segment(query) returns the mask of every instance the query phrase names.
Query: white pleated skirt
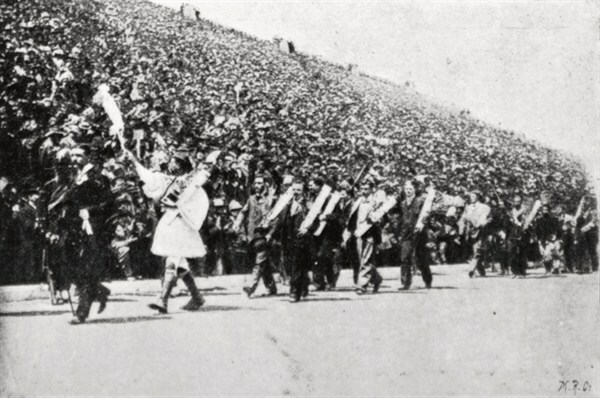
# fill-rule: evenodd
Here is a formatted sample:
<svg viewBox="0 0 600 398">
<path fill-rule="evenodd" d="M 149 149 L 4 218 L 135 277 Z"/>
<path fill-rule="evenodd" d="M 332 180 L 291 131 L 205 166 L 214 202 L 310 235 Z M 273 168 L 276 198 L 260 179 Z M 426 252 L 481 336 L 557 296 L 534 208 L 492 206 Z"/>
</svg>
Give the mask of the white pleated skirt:
<svg viewBox="0 0 600 398">
<path fill-rule="evenodd" d="M 191 228 L 175 210 L 167 210 L 160 220 L 155 231 L 151 252 L 157 256 L 168 257 L 178 257 L 193 258 L 204 257 L 206 254 L 206 249 L 198 231 Z"/>
</svg>

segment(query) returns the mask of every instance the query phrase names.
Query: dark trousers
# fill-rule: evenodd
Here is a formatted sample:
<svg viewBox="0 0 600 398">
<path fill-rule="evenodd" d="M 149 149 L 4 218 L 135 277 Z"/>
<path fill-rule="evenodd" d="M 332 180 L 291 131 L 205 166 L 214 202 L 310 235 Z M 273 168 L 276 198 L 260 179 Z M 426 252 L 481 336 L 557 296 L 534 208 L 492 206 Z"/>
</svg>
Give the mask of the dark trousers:
<svg viewBox="0 0 600 398">
<path fill-rule="evenodd" d="M 48 268 L 47 278 L 52 280 L 56 292 L 70 289 L 71 282 L 71 278 L 69 270 L 69 266 L 67 261 L 64 241 L 60 241 L 54 244 L 48 244 L 46 247 L 46 264 L 42 264 Z"/>
<path fill-rule="evenodd" d="M 430 287 L 432 282 L 432 275 L 429 264 L 427 253 L 427 249 L 424 243 L 422 234 L 420 234 L 411 239 L 403 240 L 400 245 L 401 276 L 400 278 L 403 286 L 406 289 L 410 288 L 412 281 L 412 268 L 414 264 L 420 272 L 426 287 Z"/>
<path fill-rule="evenodd" d="M 308 295 L 308 289 L 310 282 L 309 272 L 311 267 L 310 261 L 311 257 L 309 251 L 310 247 L 301 240 L 297 242 L 292 242 L 289 246 L 284 246 L 284 250 L 286 259 L 289 263 L 290 275 L 290 294 L 298 298 Z"/>
<path fill-rule="evenodd" d="M 109 289 L 103 285 L 97 280 L 85 278 L 75 280 L 75 285 L 78 287 L 79 301 L 75 312 L 77 317 L 81 319 L 86 319 L 88 318 L 93 301 L 106 301 L 106 300 L 110 293 Z"/>
<path fill-rule="evenodd" d="M 335 242 L 328 240 L 319 241 L 319 248 L 313 274 L 313 282 L 319 290 L 328 286 L 335 287 L 340 273 L 341 253 Z"/>
<path fill-rule="evenodd" d="M 86 236 L 80 240 L 68 243 L 68 258 L 74 259 L 73 281 L 77 289 L 79 298 L 78 305 L 76 309 L 76 316 L 80 319 L 86 319 L 89 315 L 92 303 L 95 301 L 105 301 L 110 293 L 110 290 L 101 284 L 102 276 L 104 272 L 106 257 L 104 257 L 94 236 Z"/>
<path fill-rule="evenodd" d="M 341 260 L 344 265 L 352 269 L 353 273 L 353 281 L 356 286 L 358 282 L 360 266 L 359 254 L 357 251 L 356 239 L 353 235 L 342 245 L 340 253 Z"/>
<path fill-rule="evenodd" d="M 575 247 L 573 235 L 570 233 L 566 233 L 563 239 L 564 243 L 564 249 L 565 267 L 568 272 L 574 272 L 575 258 L 576 258 L 575 253 Z"/>
<path fill-rule="evenodd" d="M 476 270 L 481 276 L 485 276 L 486 272 L 485 273 L 484 260 L 484 250 L 486 249 L 483 244 L 482 239 L 478 239 L 473 245 L 473 257 L 470 263 L 473 272 Z"/>
<path fill-rule="evenodd" d="M 508 253 L 508 260 L 509 266 L 513 274 L 517 276 L 525 276 L 527 268 L 527 255 L 525 246 L 523 244 L 523 238 L 519 239 L 515 239 L 509 240 L 507 249 Z"/>
<path fill-rule="evenodd" d="M 592 271 L 598 271 L 598 256 L 597 249 L 598 239 L 598 235 L 597 231 L 589 231 L 581 235 L 581 244 L 583 251 L 589 255 L 591 263 Z"/>
<path fill-rule="evenodd" d="M 276 284 L 273 277 L 273 267 L 269 255 L 268 248 L 263 245 L 258 245 L 253 249 L 254 261 L 254 265 L 253 267 L 249 286 L 247 286 L 250 290 L 250 294 L 255 291 L 261 279 L 263 280 L 265 286 L 271 293 L 275 293 L 277 290 Z"/>
<path fill-rule="evenodd" d="M 382 278 L 377 270 L 375 258 L 376 250 L 376 246 L 374 238 L 371 235 L 366 237 L 356 237 L 356 245 L 358 256 L 358 261 L 360 265 L 357 283 L 356 286 L 364 290 L 368 287 L 369 283 L 376 285 L 381 284 Z"/>
</svg>

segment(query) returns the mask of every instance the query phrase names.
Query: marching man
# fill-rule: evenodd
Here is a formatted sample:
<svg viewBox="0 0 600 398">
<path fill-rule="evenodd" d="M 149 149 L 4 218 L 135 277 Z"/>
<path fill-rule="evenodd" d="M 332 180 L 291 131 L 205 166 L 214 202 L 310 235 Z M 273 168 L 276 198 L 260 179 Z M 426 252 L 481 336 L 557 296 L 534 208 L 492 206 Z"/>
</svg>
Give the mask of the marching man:
<svg viewBox="0 0 600 398">
<path fill-rule="evenodd" d="M 356 254 L 358 259 L 359 269 L 355 290 L 357 294 L 364 294 L 369 284 L 373 283 L 373 293 L 377 293 L 383 280 L 376 268 L 375 260 L 376 248 L 381 241 L 381 234 L 379 226 L 377 224 L 378 219 L 374 219 L 373 214 L 377 209 L 378 205 L 373 194 L 373 181 L 365 181 L 361 183 L 358 197 L 351 210 L 344 234 L 344 244 L 347 245 L 354 243 L 356 248 Z"/>
<path fill-rule="evenodd" d="M 169 295 L 176 284 L 178 278 L 182 279 L 191 295 L 191 299 L 182 309 L 192 311 L 199 309 L 205 302 L 196 285 L 189 267 L 188 259 L 202 257 L 206 254 L 206 248 L 200 236 L 199 231 L 206 217 L 209 206 L 209 200 L 202 186 L 207 182 L 211 171 L 204 169 L 197 171 L 192 171 L 192 166 L 187 156 L 177 155 L 170 159 L 168 169 L 172 176 L 158 172 L 153 172 L 144 167 L 131 152 L 127 152 L 129 157 L 133 161 L 137 173 L 144 184 L 143 189 L 145 194 L 162 205 L 164 213 L 157 225 L 151 250 L 153 254 L 166 258 L 164 275 L 161 293 L 156 303 L 152 303 L 148 307 L 158 310 L 161 314 L 167 313 Z M 206 163 L 215 164 L 219 151 L 209 154 Z"/>
</svg>

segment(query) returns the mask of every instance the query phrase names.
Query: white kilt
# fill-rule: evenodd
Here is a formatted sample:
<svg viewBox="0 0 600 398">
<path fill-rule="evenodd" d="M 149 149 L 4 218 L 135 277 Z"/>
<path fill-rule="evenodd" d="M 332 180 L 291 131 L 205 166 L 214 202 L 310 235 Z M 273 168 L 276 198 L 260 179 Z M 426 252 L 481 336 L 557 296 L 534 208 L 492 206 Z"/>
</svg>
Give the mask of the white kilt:
<svg viewBox="0 0 600 398">
<path fill-rule="evenodd" d="M 165 257 L 176 257 L 195 258 L 205 256 L 206 252 L 205 246 L 198 232 L 189 226 L 181 217 L 176 210 L 169 209 L 161 218 L 155 230 L 153 244 L 151 250 L 154 255 Z"/>
</svg>

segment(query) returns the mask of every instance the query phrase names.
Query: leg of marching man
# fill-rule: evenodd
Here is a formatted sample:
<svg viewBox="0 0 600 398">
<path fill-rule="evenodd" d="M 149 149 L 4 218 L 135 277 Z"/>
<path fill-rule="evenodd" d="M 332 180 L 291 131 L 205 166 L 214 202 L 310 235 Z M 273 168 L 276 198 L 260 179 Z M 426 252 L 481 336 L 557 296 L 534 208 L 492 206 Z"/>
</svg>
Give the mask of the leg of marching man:
<svg viewBox="0 0 600 398">
<path fill-rule="evenodd" d="M 166 257 L 165 274 L 163 280 L 161 292 L 157 302 L 150 304 L 149 307 L 156 310 L 164 314 L 168 312 L 168 301 L 172 290 L 176 284 L 178 277 L 181 277 L 191 295 L 191 299 L 182 309 L 191 311 L 196 310 L 202 306 L 205 301 L 198 289 L 195 283 L 193 276 L 190 271 L 187 259 L 179 257 Z"/>
</svg>

